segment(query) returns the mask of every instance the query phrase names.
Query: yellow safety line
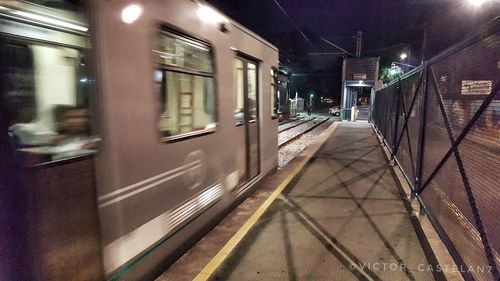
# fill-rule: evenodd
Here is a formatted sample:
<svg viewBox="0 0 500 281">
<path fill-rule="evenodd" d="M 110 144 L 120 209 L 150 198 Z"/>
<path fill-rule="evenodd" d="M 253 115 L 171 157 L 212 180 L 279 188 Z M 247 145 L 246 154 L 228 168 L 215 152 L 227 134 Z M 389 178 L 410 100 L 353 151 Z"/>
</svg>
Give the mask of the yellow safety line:
<svg viewBox="0 0 500 281">
<path fill-rule="evenodd" d="M 256 211 L 237 232 L 211 260 L 193 280 L 196 281 L 201 281 L 208 280 L 216 270 L 227 258 L 234 249 L 255 224 L 273 202 L 282 192 L 287 186 L 303 168 L 312 157 L 319 149 L 321 145 L 332 133 L 338 127 L 339 123 L 335 123 L 328 128 L 318 137 L 318 140 L 307 152 L 304 159 L 299 163 L 287 177 Z"/>
</svg>

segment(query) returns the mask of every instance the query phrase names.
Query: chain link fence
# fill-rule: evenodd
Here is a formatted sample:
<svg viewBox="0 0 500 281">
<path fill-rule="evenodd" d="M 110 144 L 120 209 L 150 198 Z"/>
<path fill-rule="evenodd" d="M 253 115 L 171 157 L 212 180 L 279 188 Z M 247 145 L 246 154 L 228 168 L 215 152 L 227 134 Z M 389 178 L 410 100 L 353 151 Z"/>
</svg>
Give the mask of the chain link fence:
<svg viewBox="0 0 500 281">
<path fill-rule="evenodd" d="M 372 122 L 392 153 L 392 157 L 404 173 L 414 192 L 454 259 L 465 280 L 500 280 L 500 63 L 500 19 L 497 18 L 472 36 L 405 75 L 393 81 L 385 88 L 376 93 Z"/>
</svg>

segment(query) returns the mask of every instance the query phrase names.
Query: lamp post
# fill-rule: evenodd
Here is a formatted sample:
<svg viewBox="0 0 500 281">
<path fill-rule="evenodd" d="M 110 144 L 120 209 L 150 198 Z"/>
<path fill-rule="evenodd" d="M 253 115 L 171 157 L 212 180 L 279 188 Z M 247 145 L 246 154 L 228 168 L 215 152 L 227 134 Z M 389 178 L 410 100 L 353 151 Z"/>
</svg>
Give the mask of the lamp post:
<svg viewBox="0 0 500 281">
<path fill-rule="evenodd" d="M 308 110 L 308 115 L 310 116 L 312 112 L 313 99 L 314 95 L 313 93 L 310 93 L 309 97 Z"/>
<path fill-rule="evenodd" d="M 425 61 L 425 55 L 427 40 L 427 33 L 428 23 L 426 20 L 424 23 L 423 37 L 422 42 L 422 43 L 421 64 L 423 65 Z"/>
</svg>

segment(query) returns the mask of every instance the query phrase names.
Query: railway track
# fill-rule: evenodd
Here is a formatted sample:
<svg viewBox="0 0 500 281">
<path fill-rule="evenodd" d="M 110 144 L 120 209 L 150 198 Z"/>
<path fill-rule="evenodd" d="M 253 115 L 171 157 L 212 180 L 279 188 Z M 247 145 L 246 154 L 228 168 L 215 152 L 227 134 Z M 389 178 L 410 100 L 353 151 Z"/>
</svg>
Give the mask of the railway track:
<svg viewBox="0 0 500 281">
<path fill-rule="evenodd" d="M 290 126 L 284 127 L 286 128 L 280 129 L 278 131 L 278 133 L 282 133 L 283 132 L 299 126 L 306 123 L 314 120 L 318 118 L 319 117 L 312 117 L 314 118 L 306 119 L 303 121 L 297 123 Z M 296 119 L 295 121 L 297 121 Z"/>
<path fill-rule="evenodd" d="M 288 119 L 278 123 L 278 126 L 282 126 L 283 125 L 291 122 L 300 120 L 306 118 L 304 117 L 297 117 L 299 118 L 292 119 Z"/>
<path fill-rule="evenodd" d="M 289 144 L 299 138 L 303 135 L 311 131 L 322 124 L 331 119 L 328 117 L 327 117 L 313 125 L 309 127 L 305 130 L 287 139 L 278 145 L 278 148 L 284 147 L 285 145 Z M 316 116 L 315 118 L 308 120 L 311 121 L 318 118 Z M 308 122 L 306 122 L 301 123 L 304 124 Z"/>
</svg>

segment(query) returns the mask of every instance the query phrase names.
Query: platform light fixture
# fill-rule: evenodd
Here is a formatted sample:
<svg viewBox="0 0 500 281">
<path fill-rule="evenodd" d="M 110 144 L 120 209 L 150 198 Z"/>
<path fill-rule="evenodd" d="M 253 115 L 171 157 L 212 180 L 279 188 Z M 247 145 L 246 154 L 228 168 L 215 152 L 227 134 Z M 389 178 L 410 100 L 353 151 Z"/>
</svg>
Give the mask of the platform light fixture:
<svg viewBox="0 0 500 281">
<path fill-rule="evenodd" d="M 121 18 L 124 23 L 131 24 L 135 22 L 139 19 L 143 12 L 143 7 L 137 4 L 131 4 L 122 9 Z"/>
</svg>

